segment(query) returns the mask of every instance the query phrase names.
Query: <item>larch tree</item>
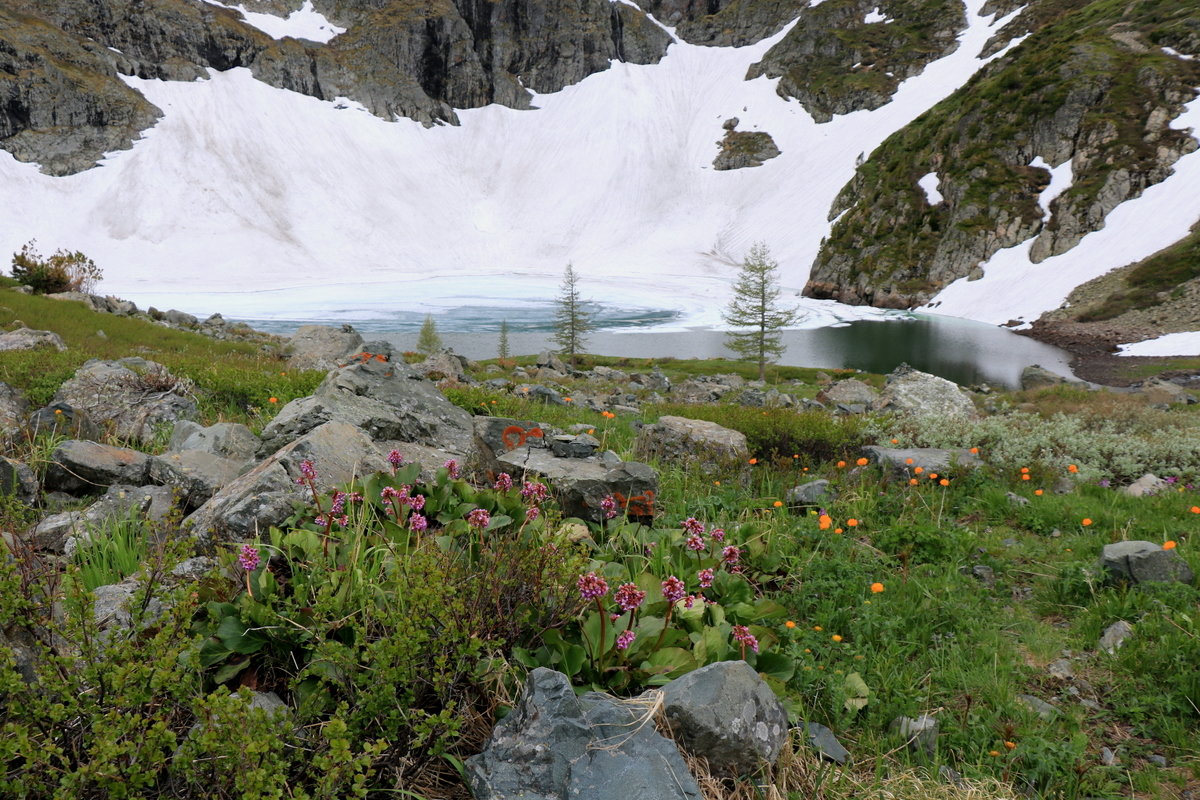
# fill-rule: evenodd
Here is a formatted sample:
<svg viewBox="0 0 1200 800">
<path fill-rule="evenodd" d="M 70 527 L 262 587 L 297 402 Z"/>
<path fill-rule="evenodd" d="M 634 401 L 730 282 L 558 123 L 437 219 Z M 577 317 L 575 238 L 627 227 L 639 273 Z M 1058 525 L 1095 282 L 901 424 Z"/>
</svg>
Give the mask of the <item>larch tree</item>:
<svg viewBox="0 0 1200 800">
<path fill-rule="evenodd" d="M 427 314 L 421 328 L 418 336 L 417 347 L 418 352 L 428 357 L 433 355 L 442 351 L 444 346 L 433 319 L 432 315 Z"/>
<path fill-rule="evenodd" d="M 575 366 L 578 353 L 582 350 L 587 334 L 593 327 L 592 315 L 584 309 L 578 286 L 578 278 L 571 263 L 567 263 L 556 304 L 553 340 L 558 346 L 560 353 L 567 357 L 571 366 Z"/>
<path fill-rule="evenodd" d="M 785 349 L 782 343 L 781 331 L 796 321 L 798 314 L 797 309 L 782 306 L 779 302 L 780 293 L 777 262 L 772 259 L 767 244 L 760 242 L 754 244 L 744 261 L 734 286 L 734 295 L 721 317 L 733 329 L 727 333 L 725 345 L 744 359 L 755 361 L 758 366 L 758 380 L 765 380 L 765 368 L 767 363 L 782 355 Z"/>
</svg>

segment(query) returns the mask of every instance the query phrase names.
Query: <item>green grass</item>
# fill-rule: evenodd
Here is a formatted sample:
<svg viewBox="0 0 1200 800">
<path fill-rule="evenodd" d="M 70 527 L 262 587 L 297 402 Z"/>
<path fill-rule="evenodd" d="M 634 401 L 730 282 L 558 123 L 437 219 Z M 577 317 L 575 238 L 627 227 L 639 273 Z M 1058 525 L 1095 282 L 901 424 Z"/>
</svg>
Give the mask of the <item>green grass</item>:
<svg viewBox="0 0 1200 800">
<path fill-rule="evenodd" d="M 135 355 L 159 362 L 175 374 L 196 382 L 201 415 L 208 423 L 220 420 L 243 422 L 259 427 L 289 400 L 310 394 L 324 374 L 310 371 L 289 371 L 278 354 L 264 352 L 258 344 L 220 341 L 194 333 L 176 330 L 138 319 L 98 313 L 77 302 L 68 302 L 11 292 L 0 292 L 0 327 L 9 328 L 18 320 L 33 329 L 52 330 L 61 336 L 68 349 L 62 352 L 47 349 L 7 352 L 0 356 L 0 380 L 23 391 L 34 408 L 47 404 L 62 383 L 90 358 L 115 359 Z"/>
</svg>

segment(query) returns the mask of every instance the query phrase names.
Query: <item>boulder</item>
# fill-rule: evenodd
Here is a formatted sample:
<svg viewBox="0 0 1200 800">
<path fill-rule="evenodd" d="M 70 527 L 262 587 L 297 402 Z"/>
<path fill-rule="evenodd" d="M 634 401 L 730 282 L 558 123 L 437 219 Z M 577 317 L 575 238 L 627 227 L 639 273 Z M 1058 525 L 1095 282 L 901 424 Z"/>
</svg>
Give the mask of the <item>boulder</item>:
<svg viewBox="0 0 1200 800">
<path fill-rule="evenodd" d="M 557 435 L 551 438 L 551 451 L 560 458 L 586 458 L 597 454 L 601 442 L 588 433 L 579 433 L 573 436 L 568 434 Z"/>
<path fill-rule="evenodd" d="M 48 432 L 83 440 L 98 440 L 103 433 L 99 426 L 84 412 L 64 402 L 55 402 L 34 412 L 29 418 L 28 427 L 33 433 Z"/>
<path fill-rule="evenodd" d="M 1101 570 L 1114 580 L 1134 584 L 1152 582 L 1173 582 L 1192 583 L 1195 576 L 1189 565 L 1174 549 L 1166 550 L 1160 545 L 1145 541 L 1123 541 L 1104 545 L 1098 564 Z"/>
<path fill-rule="evenodd" d="M 1068 382 L 1065 378 L 1038 365 L 1028 365 L 1022 371 L 1020 377 L 1020 386 L 1022 390 L 1028 390 L 1039 389 L 1062 384 Z"/>
<path fill-rule="evenodd" d="M 349 324 L 338 328 L 326 326 L 309 325 L 300 327 L 284 347 L 284 352 L 288 357 L 288 368 L 302 370 L 329 370 L 338 367 L 351 356 L 363 351 L 364 340 Z"/>
<path fill-rule="evenodd" d="M 371 474 L 386 466 L 386 454 L 361 430 L 342 422 L 328 422 L 290 443 L 251 470 L 226 485 L 184 520 L 184 527 L 201 540 L 233 541 L 251 539 L 264 534 L 270 526 L 280 524 L 291 515 L 296 504 L 308 502 L 307 490 L 295 482 L 301 476 L 300 463 L 306 460 L 313 462 L 316 470 L 318 491 L 323 494 L 358 477 Z"/>
<path fill-rule="evenodd" d="M 16 460 L 0 456 L 0 495 L 9 495 L 13 497 L 19 502 L 28 505 L 35 503 L 39 495 L 40 487 L 36 474 L 28 465 Z"/>
<path fill-rule="evenodd" d="M 567 404 L 562 395 L 557 391 L 549 387 L 538 384 L 520 384 L 513 389 L 513 394 L 526 398 L 539 401 L 548 405 L 566 406 Z"/>
<path fill-rule="evenodd" d="M 1147 381 L 1137 389 L 1137 393 L 1143 396 L 1150 404 L 1164 406 L 1175 404 L 1187 404 L 1196 402 L 1195 396 L 1178 384 L 1158 378 Z"/>
<path fill-rule="evenodd" d="M 482 753 L 466 759 L 466 774 L 475 800 L 625 800 L 650 797 L 654 800 L 701 800 L 701 792 L 674 744 L 657 732 L 650 718 L 654 706 L 642 701 L 622 701 L 593 691 L 577 698 L 566 676 L 544 668 L 533 669 L 514 709 L 496 726 Z"/>
<path fill-rule="evenodd" d="M 68 440 L 55 448 L 45 474 L 45 486 L 47 490 L 64 492 L 77 495 L 93 494 L 114 484 L 141 485 L 148 481 L 149 457 L 139 451 L 80 440 Z"/>
<path fill-rule="evenodd" d="M 629 381 L 629 375 L 621 370 L 604 366 L 596 366 L 591 371 L 594 378 L 606 381 L 610 381 L 619 383 L 623 383 Z"/>
<path fill-rule="evenodd" d="M 1169 485 L 1167 481 L 1149 473 L 1142 476 L 1131 484 L 1122 488 L 1122 492 L 1131 497 L 1140 497 L 1152 495 L 1161 491 Z"/>
<path fill-rule="evenodd" d="M 546 368 L 564 374 L 569 374 L 571 369 L 556 353 L 545 351 L 538 355 L 536 362 L 537 368 Z"/>
<path fill-rule="evenodd" d="M 602 501 L 610 495 L 616 499 L 619 511 L 632 519 L 652 520 L 657 512 L 656 497 L 659 476 L 650 466 L 636 462 L 623 462 L 613 466 L 600 456 L 582 459 L 557 457 L 547 450 L 526 445 L 498 456 L 497 465 L 515 477 L 535 475 L 548 481 L 553 489 L 564 515 L 597 521 L 603 519 Z"/>
<path fill-rule="evenodd" d="M 497 456 L 521 447 L 547 448 L 550 444 L 550 427 L 532 420 L 522 420 L 498 417 L 477 416 L 472 418 L 474 433 L 485 461 L 491 462 Z"/>
<path fill-rule="evenodd" d="M 155 483 L 175 488 L 179 493 L 185 507 L 196 508 L 213 496 L 219 489 L 234 480 L 248 465 L 247 460 L 226 458 L 201 450 L 187 450 L 177 453 L 168 452 L 160 456 L 151 456 L 148 471 L 149 479 Z"/>
<path fill-rule="evenodd" d="M 789 736 L 788 714 L 780 701 L 755 670 L 743 660 L 713 663 L 672 680 L 662 688 L 664 710 L 675 740 L 692 755 L 705 758 L 714 773 L 730 778 L 755 772 L 764 764 L 773 765 Z"/>
<path fill-rule="evenodd" d="M 169 452 L 199 451 L 229 459 L 248 461 L 256 456 L 262 441 L 246 426 L 236 423 L 218 423 L 206 428 L 188 419 L 177 422 L 168 447 Z"/>
<path fill-rule="evenodd" d="M 866 383 L 856 378 L 848 378 L 837 382 L 823 388 L 816 396 L 816 400 L 826 405 L 835 406 L 840 404 L 869 406 L 875 402 L 879 395 L 878 390 Z"/>
<path fill-rule="evenodd" d="M 261 454 L 272 452 L 321 425 L 334 421 L 359 428 L 375 440 L 410 442 L 458 454 L 465 461 L 475 454 L 474 432 L 471 415 L 448 401 L 433 385 L 417 376 L 411 368 L 399 363 L 368 361 L 331 371 L 310 397 L 298 399 L 286 405 L 263 431 Z"/>
<path fill-rule="evenodd" d="M 22 394 L 16 389 L 5 383 L 0 382 L 0 437 L 13 436 L 21 431 L 25 417 L 28 411 L 28 403 Z"/>
<path fill-rule="evenodd" d="M 453 353 L 442 352 L 430 356 L 424 361 L 413 366 L 414 370 L 423 377 L 433 380 L 438 380 L 449 378 L 459 382 L 467 378 L 462 359 Z"/>
<path fill-rule="evenodd" d="M 903 364 L 888 375 L 884 389 L 872 405 L 873 410 L 886 410 L 912 416 L 933 416 L 950 419 L 976 419 L 978 415 L 970 395 L 951 381 L 919 371 Z"/>
<path fill-rule="evenodd" d="M 648 460 L 653 459 L 685 466 L 707 475 L 720 476 L 741 473 L 747 469 L 749 451 L 745 435 L 716 423 L 676 416 L 661 416 L 657 423 L 643 427 L 637 434 L 633 450 L 635 457 Z"/>
<path fill-rule="evenodd" d="M 58 552 L 63 552 L 66 542 L 69 538 L 83 533 L 86 529 L 82 511 L 69 511 L 52 514 L 43 519 L 31 529 L 26 536 L 26 543 L 35 550 Z"/>
<path fill-rule="evenodd" d="M 120 438 L 146 442 L 154 436 L 158 426 L 172 424 L 181 419 L 195 418 L 198 412 L 194 400 L 190 398 L 191 386 L 189 381 L 178 379 L 157 363 L 138 358 L 126 358 L 118 361 L 88 360 L 56 393 L 55 400 L 84 411 L 94 422 L 112 427 L 112 432 Z"/>
<path fill-rule="evenodd" d="M 63 528 L 69 522 L 71 530 L 65 531 L 61 542 L 40 542 L 46 548 L 61 552 L 69 558 L 78 546 L 90 540 L 94 533 L 119 520 L 137 518 L 155 522 L 163 522 L 175 511 L 176 499 L 171 489 L 160 486 L 136 486 L 114 485 L 95 503 L 82 512 L 67 512 L 77 514 L 72 519 L 62 521 Z"/>
<path fill-rule="evenodd" d="M 60 351 L 66 351 L 66 345 L 58 334 L 51 331 L 34 330 L 27 328 L 20 328 L 10 332 L 0 334 L 0 351 L 30 350 L 40 348 L 50 348 Z"/>
<path fill-rule="evenodd" d="M 825 505 L 833 502 L 837 495 L 836 490 L 832 489 L 830 481 L 819 479 L 791 488 L 786 494 L 785 498 L 790 508 L 797 510 Z"/>
<path fill-rule="evenodd" d="M 878 464 L 899 476 L 906 476 L 916 467 L 922 467 L 925 472 L 943 472 L 952 468 L 974 468 L 982 466 L 983 462 L 978 456 L 965 449 L 915 448 L 889 448 L 871 445 L 863 448 L 864 455 L 872 462 Z"/>
</svg>

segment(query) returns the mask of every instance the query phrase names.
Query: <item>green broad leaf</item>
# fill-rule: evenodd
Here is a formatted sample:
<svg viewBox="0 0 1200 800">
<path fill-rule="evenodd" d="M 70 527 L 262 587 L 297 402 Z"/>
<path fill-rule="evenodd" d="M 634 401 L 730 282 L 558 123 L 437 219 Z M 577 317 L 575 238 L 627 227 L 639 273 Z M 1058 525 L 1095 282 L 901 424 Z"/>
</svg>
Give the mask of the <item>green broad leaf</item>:
<svg viewBox="0 0 1200 800">
<path fill-rule="evenodd" d="M 256 631 L 252 631 L 239 618 L 230 616 L 223 619 L 218 627 L 215 636 L 230 650 L 236 653 L 249 654 L 256 652 L 262 649 L 267 640 Z"/>
<path fill-rule="evenodd" d="M 247 658 L 240 661 L 227 664 L 222 667 L 212 676 L 215 683 L 220 684 L 224 683 L 232 679 L 251 665 L 251 659 Z"/>
<path fill-rule="evenodd" d="M 318 659 L 310 662 L 307 666 L 307 670 L 311 673 L 331 682 L 339 682 L 345 679 L 345 672 L 331 661 L 324 659 Z"/>
<path fill-rule="evenodd" d="M 491 517 L 489 524 L 485 530 L 489 531 L 505 527 L 511 524 L 513 521 L 512 517 L 505 515 L 499 515 Z"/>
<path fill-rule="evenodd" d="M 785 682 L 791 678 L 795 671 L 795 664 L 792 659 L 780 653 L 772 651 L 761 651 L 757 655 L 754 666 L 758 672 Z"/>
<path fill-rule="evenodd" d="M 703 629 L 700 634 L 700 640 L 694 649 L 696 659 L 699 664 L 704 665 L 721 661 L 726 659 L 730 651 L 729 636 L 719 628 L 710 626 Z"/>
<path fill-rule="evenodd" d="M 587 652 L 581 645 L 569 645 L 567 648 L 561 651 L 562 658 L 559 664 L 560 670 L 569 677 L 573 677 L 579 673 L 587 661 Z"/>
<path fill-rule="evenodd" d="M 787 617 L 788 613 L 787 609 L 780 604 L 772 600 L 766 599 L 761 599 L 754 604 L 754 613 L 759 620 L 766 620 Z"/>
<path fill-rule="evenodd" d="M 869 688 L 859 673 L 854 672 L 846 675 L 844 682 L 844 690 L 847 697 L 844 703 L 846 710 L 854 712 L 863 709 L 869 702 Z"/>
<path fill-rule="evenodd" d="M 234 604 L 226 602 L 211 601 L 206 604 L 206 608 L 210 616 L 214 621 L 221 620 L 228 617 L 238 615 L 238 608 Z"/>
<path fill-rule="evenodd" d="M 696 669 L 698 665 L 690 652 L 684 649 L 676 647 L 664 647 L 651 654 L 649 658 L 642 662 L 641 669 L 657 677 L 664 677 L 671 679 Z"/>
<path fill-rule="evenodd" d="M 513 647 L 511 651 L 512 656 L 517 662 L 528 669 L 534 669 L 540 665 L 530 650 L 526 648 L 517 647 Z"/>
<path fill-rule="evenodd" d="M 737 603 L 752 603 L 754 599 L 754 590 L 742 576 L 722 571 L 716 574 L 713 585 L 717 599 L 726 606 Z"/>
<path fill-rule="evenodd" d="M 216 638 L 208 638 L 201 644 L 199 652 L 199 663 L 202 668 L 207 668 L 221 662 L 231 655 L 232 651 Z"/>
</svg>

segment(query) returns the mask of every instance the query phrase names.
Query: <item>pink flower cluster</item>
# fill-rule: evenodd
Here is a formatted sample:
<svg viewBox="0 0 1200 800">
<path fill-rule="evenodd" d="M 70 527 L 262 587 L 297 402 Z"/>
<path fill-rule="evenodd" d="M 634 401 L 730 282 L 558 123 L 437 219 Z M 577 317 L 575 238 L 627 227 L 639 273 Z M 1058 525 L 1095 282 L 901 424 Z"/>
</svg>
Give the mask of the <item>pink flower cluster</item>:
<svg viewBox="0 0 1200 800">
<path fill-rule="evenodd" d="M 604 596 L 608 591 L 608 586 L 605 580 L 594 572 L 585 575 L 581 575 L 578 581 L 578 587 L 581 595 L 584 600 L 589 600 L 598 598 Z"/>
</svg>

